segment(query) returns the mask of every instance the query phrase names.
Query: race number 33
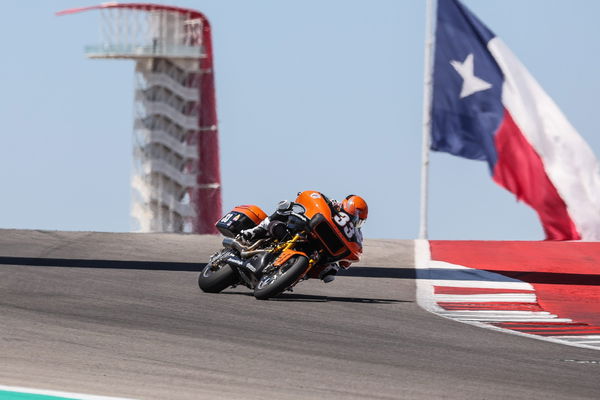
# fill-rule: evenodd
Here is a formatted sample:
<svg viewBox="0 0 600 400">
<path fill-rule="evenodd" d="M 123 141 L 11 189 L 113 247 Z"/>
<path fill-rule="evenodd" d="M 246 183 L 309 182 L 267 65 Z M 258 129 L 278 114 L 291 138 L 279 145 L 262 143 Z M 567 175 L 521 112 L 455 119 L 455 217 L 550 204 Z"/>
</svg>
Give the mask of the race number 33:
<svg viewBox="0 0 600 400">
<path fill-rule="evenodd" d="M 350 218 L 348 214 L 341 212 L 334 216 L 334 220 L 340 227 L 349 241 L 353 237 L 355 233 L 355 229 L 354 225 L 350 220 Z"/>
</svg>

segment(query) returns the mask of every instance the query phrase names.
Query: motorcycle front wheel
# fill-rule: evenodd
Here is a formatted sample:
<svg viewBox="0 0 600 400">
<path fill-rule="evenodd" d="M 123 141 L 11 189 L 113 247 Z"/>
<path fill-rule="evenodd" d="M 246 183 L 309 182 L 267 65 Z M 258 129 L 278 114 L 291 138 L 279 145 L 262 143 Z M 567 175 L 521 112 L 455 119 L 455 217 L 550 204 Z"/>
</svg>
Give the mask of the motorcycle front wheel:
<svg viewBox="0 0 600 400">
<path fill-rule="evenodd" d="M 215 265 L 208 263 L 201 272 L 198 279 L 198 283 L 201 290 L 208 293 L 218 293 L 232 285 L 238 283 L 238 278 L 236 272 L 227 264 Z"/>
<path fill-rule="evenodd" d="M 292 257 L 283 265 L 270 271 L 263 273 L 254 290 L 254 295 L 256 299 L 263 300 L 277 296 L 283 292 L 289 287 L 306 271 L 308 264 L 308 259 L 303 256 L 297 255 Z"/>
</svg>

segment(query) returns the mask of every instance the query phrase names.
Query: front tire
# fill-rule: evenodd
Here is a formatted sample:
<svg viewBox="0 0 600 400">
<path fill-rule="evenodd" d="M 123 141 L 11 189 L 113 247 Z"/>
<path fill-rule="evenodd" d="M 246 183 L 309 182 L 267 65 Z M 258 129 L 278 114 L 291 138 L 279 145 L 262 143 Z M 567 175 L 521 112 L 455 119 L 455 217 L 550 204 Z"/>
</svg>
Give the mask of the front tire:
<svg viewBox="0 0 600 400">
<path fill-rule="evenodd" d="M 283 265 L 269 272 L 263 274 L 258 282 L 254 291 L 254 295 L 256 299 L 263 300 L 277 296 L 283 292 L 295 282 L 306 270 L 308 265 L 308 261 L 307 257 L 298 255 L 291 258 Z"/>
<path fill-rule="evenodd" d="M 227 288 L 237 283 L 238 279 L 236 272 L 227 264 L 224 263 L 215 267 L 209 262 L 201 272 L 198 279 L 198 283 L 201 290 L 208 293 L 218 293 Z"/>
</svg>

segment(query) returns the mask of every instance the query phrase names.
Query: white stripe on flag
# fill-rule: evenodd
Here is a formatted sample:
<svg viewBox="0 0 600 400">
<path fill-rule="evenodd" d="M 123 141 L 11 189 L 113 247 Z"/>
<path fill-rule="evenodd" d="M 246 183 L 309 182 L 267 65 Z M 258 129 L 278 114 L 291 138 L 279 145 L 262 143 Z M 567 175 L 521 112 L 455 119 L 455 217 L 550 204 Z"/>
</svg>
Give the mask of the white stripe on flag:
<svg viewBox="0 0 600 400">
<path fill-rule="evenodd" d="M 562 113 L 558 107 L 506 45 L 497 37 L 488 42 L 488 47 L 504 74 L 505 80 L 502 93 L 502 102 L 529 143 L 541 158 L 548 177 L 567 206 L 568 212 L 583 240 L 600 240 L 600 166 L 591 149 Z"/>
</svg>

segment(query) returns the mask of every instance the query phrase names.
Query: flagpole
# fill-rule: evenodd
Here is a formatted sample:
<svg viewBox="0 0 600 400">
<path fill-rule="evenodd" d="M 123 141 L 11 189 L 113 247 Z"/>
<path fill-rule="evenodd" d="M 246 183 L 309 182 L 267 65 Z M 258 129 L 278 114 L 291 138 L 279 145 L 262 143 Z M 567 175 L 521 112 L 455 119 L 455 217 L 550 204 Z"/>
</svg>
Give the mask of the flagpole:
<svg viewBox="0 0 600 400">
<path fill-rule="evenodd" d="M 428 239 L 428 180 L 431 121 L 432 89 L 433 80 L 432 67 L 434 40 L 433 24 L 434 16 L 434 0 L 426 0 L 426 27 L 425 40 L 424 63 L 424 80 L 423 103 L 422 151 L 421 180 L 420 215 L 419 239 Z"/>
</svg>

